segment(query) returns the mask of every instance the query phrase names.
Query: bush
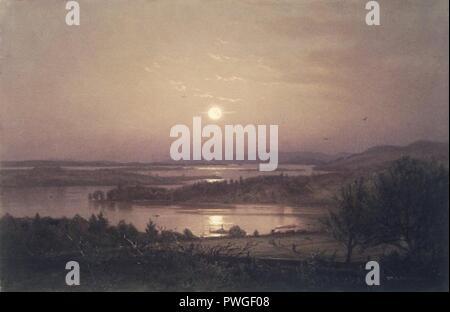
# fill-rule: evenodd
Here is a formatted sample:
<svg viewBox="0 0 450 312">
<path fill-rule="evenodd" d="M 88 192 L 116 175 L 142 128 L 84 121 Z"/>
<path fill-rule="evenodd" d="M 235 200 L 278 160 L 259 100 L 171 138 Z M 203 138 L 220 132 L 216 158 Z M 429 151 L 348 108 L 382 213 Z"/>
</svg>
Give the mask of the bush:
<svg viewBox="0 0 450 312">
<path fill-rule="evenodd" d="M 178 232 L 176 232 L 172 230 L 162 230 L 160 234 L 159 241 L 166 243 L 176 242 L 176 241 L 184 239 L 184 235 Z"/>
<path fill-rule="evenodd" d="M 229 236 L 235 238 L 244 237 L 246 236 L 246 232 L 237 225 L 235 225 L 231 227 L 229 231 Z"/>
<path fill-rule="evenodd" d="M 190 229 L 186 228 L 185 230 L 184 228 L 183 234 L 185 239 L 189 240 L 193 240 L 199 238 L 193 234 L 193 233 Z"/>
</svg>

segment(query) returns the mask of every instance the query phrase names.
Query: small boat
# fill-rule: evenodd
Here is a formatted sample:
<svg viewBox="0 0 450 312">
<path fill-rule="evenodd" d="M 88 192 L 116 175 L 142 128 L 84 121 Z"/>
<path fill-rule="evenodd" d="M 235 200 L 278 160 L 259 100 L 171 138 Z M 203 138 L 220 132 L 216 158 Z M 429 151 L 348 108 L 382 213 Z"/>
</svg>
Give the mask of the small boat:
<svg viewBox="0 0 450 312">
<path fill-rule="evenodd" d="M 275 227 L 271 232 L 274 233 L 294 233 L 297 231 L 301 229 L 298 225 L 294 225 L 295 224 L 291 225 L 287 225 Z"/>
<path fill-rule="evenodd" d="M 230 232 L 226 230 L 225 230 L 223 226 L 223 224 L 222 224 L 220 229 L 214 230 L 213 231 L 210 227 L 209 231 L 210 233 L 217 234 L 227 234 Z"/>
</svg>

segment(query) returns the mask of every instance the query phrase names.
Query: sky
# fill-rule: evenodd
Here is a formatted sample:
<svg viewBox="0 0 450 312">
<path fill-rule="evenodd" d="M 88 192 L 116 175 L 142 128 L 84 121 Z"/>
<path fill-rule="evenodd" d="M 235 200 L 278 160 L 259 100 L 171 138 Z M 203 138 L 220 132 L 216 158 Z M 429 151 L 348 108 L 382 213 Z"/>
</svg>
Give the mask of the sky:
<svg viewBox="0 0 450 312">
<path fill-rule="evenodd" d="M 448 141 L 449 129 L 448 67 L 448 0 L 380 0 L 381 26 L 367 26 L 365 22 L 365 1 L 285 0 L 125 1 L 113 0 L 79 1 L 81 10 L 80 26 L 65 25 L 65 0 L 0 0 L 0 160 L 53 159 L 148 161 L 168 159 L 170 145 L 174 139 L 169 137 L 170 128 L 178 123 L 191 126 L 193 116 L 202 116 L 204 124 L 279 125 L 279 151 L 359 152 L 376 145 L 405 145 L 417 140 Z M 212 106 L 219 106 L 225 114 L 219 121 L 210 120 L 205 113 Z"/>
</svg>

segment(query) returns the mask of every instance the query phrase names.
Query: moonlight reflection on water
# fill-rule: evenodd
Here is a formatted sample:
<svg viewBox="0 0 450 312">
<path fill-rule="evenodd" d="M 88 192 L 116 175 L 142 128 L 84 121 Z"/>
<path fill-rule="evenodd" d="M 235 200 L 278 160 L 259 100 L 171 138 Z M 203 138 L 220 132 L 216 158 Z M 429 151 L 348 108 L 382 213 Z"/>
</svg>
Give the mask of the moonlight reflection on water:
<svg viewBox="0 0 450 312">
<path fill-rule="evenodd" d="M 181 205 L 159 206 L 155 205 L 145 206 L 132 203 L 113 203 L 100 205 L 100 204 L 87 201 L 88 194 L 98 190 L 107 191 L 113 187 L 88 186 L 90 187 L 44 187 L 6 188 L 0 189 L 0 215 L 7 213 L 16 217 L 34 217 L 38 212 L 40 216 L 63 217 L 72 217 L 78 214 L 87 219 L 93 214 L 103 213 L 113 225 L 122 219 L 136 226 L 140 231 L 144 231 L 147 223 L 151 219 L 161 228 L 179 231 L 189 228 L 196 236 L 219 236 L 223 234 L 213 232 L 222 229 L 227 230 L 234 225 L 238 225 L 250 234 L 255 230 L 262 234 L 268 233 L 273 229 L 281 226 L 296 225 L 302 228 L 309 228 L 316 223 L 318 217 L 325 212 L 318 207 L 293 207 L 278 205 L 261 205 L 255 204 L 222 206 L 224 205 L 179 206 Z M 244 178 L 259 173 L 259 171 L 252 170 L 248 165 L 241 166 L 212 166 L 227 178 L 237 178 L 245 173 Z M 308 174 L 308 166 L 297 166 L 288 174 Z M 205 166 L 183 170 L 183 174 L 190 174 L 204 170 Z M 178 170 L 167 170 L 172 174 Z"/>
</svg>

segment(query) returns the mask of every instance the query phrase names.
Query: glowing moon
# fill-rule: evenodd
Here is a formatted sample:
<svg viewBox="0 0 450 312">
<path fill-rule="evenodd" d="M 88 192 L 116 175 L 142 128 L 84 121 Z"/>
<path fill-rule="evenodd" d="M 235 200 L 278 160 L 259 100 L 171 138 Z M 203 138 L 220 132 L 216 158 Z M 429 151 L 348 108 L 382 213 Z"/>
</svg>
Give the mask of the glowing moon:
<svg viewBox="0 0 450 312">
<path fill-rule="evenodd" d="M 210 119 L 216 120 L 220 119 L 222 116 L 222 112 L 220 108 L 218 107 L 211 107 L 208 111 L 208 115 Z"/>
</svg>

